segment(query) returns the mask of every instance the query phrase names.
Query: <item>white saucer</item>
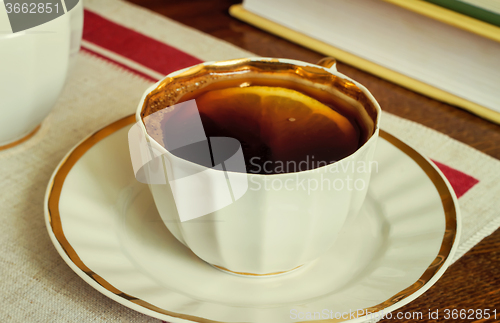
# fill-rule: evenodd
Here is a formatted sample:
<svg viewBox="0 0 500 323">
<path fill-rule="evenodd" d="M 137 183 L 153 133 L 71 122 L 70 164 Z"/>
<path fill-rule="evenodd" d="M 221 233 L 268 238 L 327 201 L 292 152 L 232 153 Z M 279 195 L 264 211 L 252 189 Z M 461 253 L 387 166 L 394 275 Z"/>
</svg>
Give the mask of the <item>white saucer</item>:
<svg viewBox="0 0 500 323">
<path fill-rule="evenodd" d="M 451 187 L 434 165 L 398 139 L 382 131 L 375 155 L 380 169 L 373 174 L 367 199 L 360 214 L 352 225 L 343 231 L 335 246 L 326 255 L 314 262 L 285 275 L 261 278 L 235 276 L 216 269 L 198 258 L 171 235 L 159 217 L 147 186 L 135 181 L 128 151 L 127 132 L 135 118 L 131 115 L 100 130 L 75 147 L 64 159 L 53 174 L 45 199 L 45 214 L 49 234 L 60 255 L 77 274 L 95 289 L 123 305 L 148 315 L 172 322 L 302 322 L 322 318 L 326 322 L 348 321 L 359 322 L 371 317 L 345 314 L 366 308 L 371 312 L 382 311 L 386 314 L 410 302 L 430 288 L 448 267 L 459 240 L 460 220 L 457 202 Z"/>
</svg>

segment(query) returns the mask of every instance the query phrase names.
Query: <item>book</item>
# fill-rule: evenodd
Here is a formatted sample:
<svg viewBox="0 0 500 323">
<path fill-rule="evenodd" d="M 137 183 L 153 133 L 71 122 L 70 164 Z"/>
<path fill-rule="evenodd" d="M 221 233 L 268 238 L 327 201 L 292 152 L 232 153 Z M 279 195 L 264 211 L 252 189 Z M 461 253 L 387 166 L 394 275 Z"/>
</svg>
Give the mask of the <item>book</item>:
<svg viewBox="0 0 500 323">
<path fill-rule="evenodd" d="M 231 7 L 230 12 L 235 17 L 282 37 L 327 55 L 415 91 L 431 97 L 465 109 L 487 119 L 500 124 L 500 28 L 490 24 L 422 0 L 275 0 L 271 1 L 259 0 L 245 0 L 243 4 Z M 443 17 L 443 11 L 448 16 L 443 19 L 456 19 L 457 16 L 468 21 L 469 25 L 456 26 L 433 18 L 437 11 Z M 475 32 L 470 30 L 470 20 L 475 28 Z M 477 26 L 487 26 L 486 31 L 482 28 Z M 408 3 L 414 6 L 408 9 Z"/>
<path fill-rule="evenodd" d="M 428 17 L 450 25 L 476 34 L 500 42 L 500 1 L 496 0 L 427 0 L 423 1 L 419 0 L 382 0 Z"/>
<path fill-rule="evenodd" d="M 468 16 L 487 23 L 500 27 L 500 1 L 496 0 L 424 0 L 426 1 Z"/>
</svg>

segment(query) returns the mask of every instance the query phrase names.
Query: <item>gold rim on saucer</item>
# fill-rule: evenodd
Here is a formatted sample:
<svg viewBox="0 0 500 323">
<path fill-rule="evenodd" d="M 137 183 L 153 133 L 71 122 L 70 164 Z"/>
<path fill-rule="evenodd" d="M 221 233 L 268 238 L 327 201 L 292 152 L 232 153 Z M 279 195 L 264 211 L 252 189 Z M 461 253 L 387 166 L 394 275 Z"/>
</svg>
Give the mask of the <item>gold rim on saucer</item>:
<svg viewBox="0 0 500 323">
<path fill-rule="evenodd" d="M 292 272 L 301 267 L 303 266 L 301 265 L 300 265 L 292 269 L 285 271 L 276 272 L 261 274 L 243 272 L 239 272 L 233 271 L 221 266 L 213 265 L 212 266 L 220 270 L 237 275 L 245 276 L 249 276 L 262 277 L 279 275 Z"/>
<path fill-rule="evenodd" d="M 59 202 L 65 179 L 72 168 L 87 151 L 102 140 L 121 129 L 135 122 L 135 115 L 130 115 L 111 124 L 94 133 L 74 148 L 59 165 L 53 178 L 49 185 L 47 200 L 47 213 L 51 230 L 62 248 L 72 262 L 77 267 L 106 290 L 124 299 L 123 305 L 128 301 L 155 312 L 177 318 L 203 323 L 221 323 L 221 322 L 184 314 L 176 313 L 160 308 L 135 297 L 122 292 L 86 266 L 66 238 L 63 230 L 59 210 Z M 412 295 L 426 285 L 438 272 L 449 258 L 457 236 L 457 211 L 454 203 L 453 196 L 444 179 L 429 161 L 412 148 L 387 132 L 380 130 L 380 137 L 386 140 L 411 158 L 425 172 L 436 188 L 440 196 L 445 215 L 445 231 L 438 255 L 418 280 L 410 286 L 377 305 L 364 309 L 364 313 L 374 313 L 385 309 Z M 336 322 L 337 320 L 328 319 L 321 322 Z M 303 321 L 312 323 L 317 321 Z"/>
<path fill-rule="evenodd" d="M 22 138 L 8 144 L 1 146 L 0 147 L 0 151 L 8 149 L 16 146 L 21 144 L 26 141 L 32 137 L 37 133 L 41 126 L 42 125 L 38 125 L 36 128 Z"/>
</svg>

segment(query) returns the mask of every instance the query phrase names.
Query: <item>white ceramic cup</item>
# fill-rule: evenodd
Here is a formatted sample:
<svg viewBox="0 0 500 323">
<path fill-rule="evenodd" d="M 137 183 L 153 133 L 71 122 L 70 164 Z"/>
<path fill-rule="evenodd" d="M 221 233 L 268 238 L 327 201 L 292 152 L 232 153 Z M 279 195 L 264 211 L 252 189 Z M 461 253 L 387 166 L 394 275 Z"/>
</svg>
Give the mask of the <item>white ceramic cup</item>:
<svg viewBox="0 0 500 323">
<path fill-rule="evenodd" d="M 338 234 L 348 219 L 358 213 L 366 194 L 370 175 L 369 171 L 359 171 L 359 165 L 369 166 L 373 156 L 379 130 L 380 106 L 366 88 L 337 71 L 334 65 L 329 68 L 294 60 L 285 59 L 251 58 L 246 61 L 273 64 L 278 62 L 306 68 L 318 68 L 346 82 L 369 102 L 372 108 L 372 131 L 367 141 L 354 153 L 335 163 L 315 169 L 300 172 L 268 175 L 228 172 L 220 184 L 221 170 L 209 169 L 173 155 L 148 134 L 141 117 L 144 103 L 148 95 L 160 85 L 161 81 L 149 88 L 143 96 L 136 113 L 138 124 L 150 147 L 162 156 L 158 169 L 166 169 L 168 178 L 180 174 L 201 174 L 205 183 L 197 189 L 188 189 L 180 184 L 149 184 L 157 209 L 165 224 L 173 235 L 199 257 L 210 264 L 237 274 L 258 275 L 276 274 L 289 271 L 308 263 L 321 256 L 335 243 Z M 178 210 L 217 200 L 226 188 L 226 178 L 233 190 L 233 201 L 201 217 L 187 221 L 181 221 Z M 201 66 L 226 66 L 234 63 L 230 62 L 205 62 Z M 186 69 L 169 74 L 165 80 L 186 74 Z M 240 190 L 234 188 L 235 184 L 248 183 L 248 187 Z M 351 189 L 347 188 L 350 180 Z"/>
<path fill-rule="evenodd" d="M 7 147 L 33 133 L 52 109 L 56 102 L 65 82 L 69 65 L 72 64 L 79 49 L 83 25 L 83 6 L 81 0 L 70 12 L 48 22 L 23 31 L 12 33 L 3 1 L 0 1 L 0 109 L 2 116 L 0 120 L 0 148 Z"/>
</svg>

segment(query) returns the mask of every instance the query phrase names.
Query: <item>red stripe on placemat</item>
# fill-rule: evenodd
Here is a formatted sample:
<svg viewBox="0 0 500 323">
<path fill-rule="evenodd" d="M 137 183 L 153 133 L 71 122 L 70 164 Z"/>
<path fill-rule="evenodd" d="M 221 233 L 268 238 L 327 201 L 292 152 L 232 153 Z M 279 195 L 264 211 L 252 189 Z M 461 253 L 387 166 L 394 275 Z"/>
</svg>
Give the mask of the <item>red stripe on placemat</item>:
<svg viewBox="0 0 500 323">
<path fill-rule="evenodd" d="M 165 75 L 177 70 L 200 63 L 201 60 L 186 53 L 157 40 L 113 22 L 91 11 L 85 10 L 84 15 L 84 22 L 83 39 L 107 49 Z"/>
<path fill-rule="evenodd" d="M 473 177 L 455 169 L 443 164 L 433 160 L 433 161 L 445 176 L 448 180 L 453 188 L 458 198 L 462 196 L 475 185 L 480 181 Z"/>
<path fill-rule="evenodd" d="M 80 50 L 100 58 L 117 65 L 130 72 L 138 75 L 144 78 L 153 82 L 157 82 L 159 80 L 137 70 L 133 69 L 126 65 L 118 62 L 98 53 L 82 46 Z"/>
</svg>

